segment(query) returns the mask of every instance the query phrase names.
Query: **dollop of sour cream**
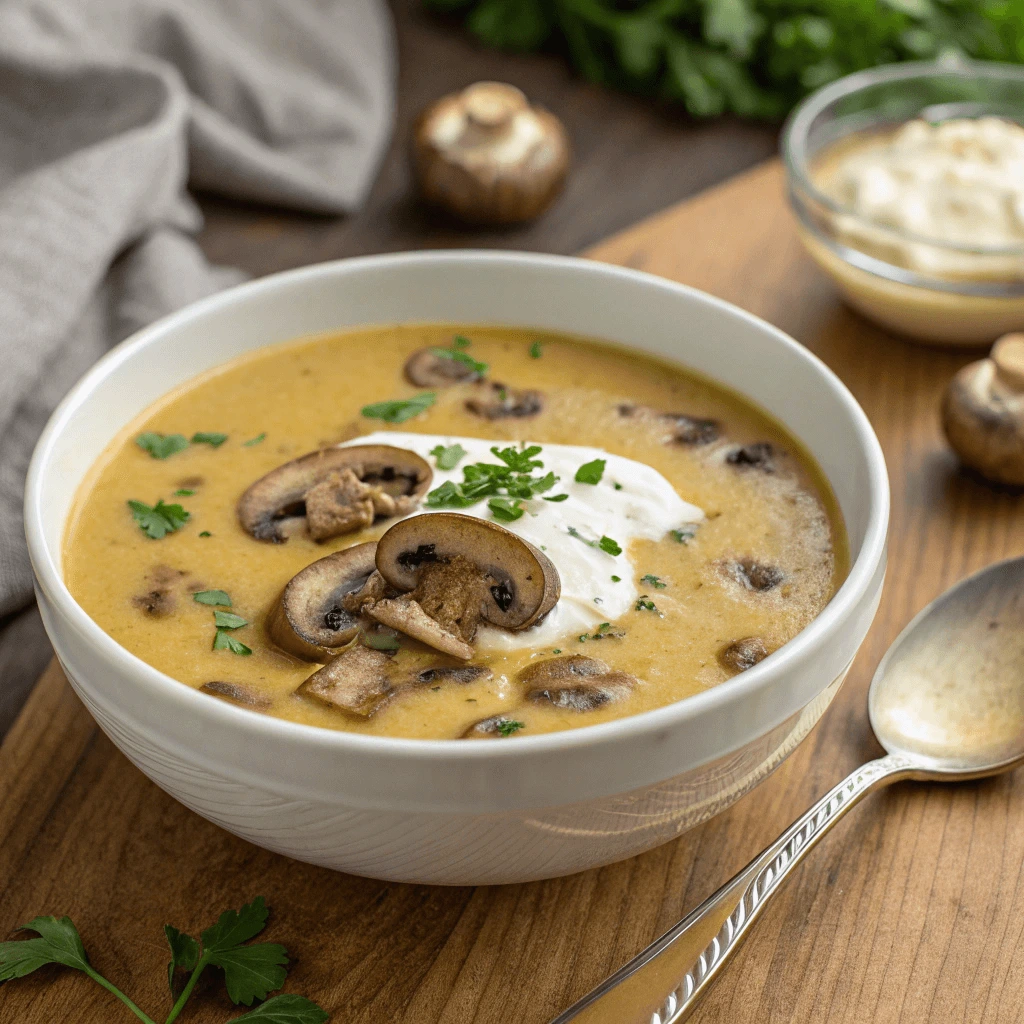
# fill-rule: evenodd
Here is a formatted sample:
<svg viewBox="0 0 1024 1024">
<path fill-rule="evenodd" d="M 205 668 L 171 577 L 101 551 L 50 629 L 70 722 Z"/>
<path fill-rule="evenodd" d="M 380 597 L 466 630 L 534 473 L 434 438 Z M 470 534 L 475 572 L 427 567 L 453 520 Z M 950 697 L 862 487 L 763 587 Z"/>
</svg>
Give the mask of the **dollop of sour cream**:
<svg viewBox="0 0 1024 1024">
<path fill-rule="evenodd" d="M 823 182 L 824 190 L 865 221 L 939 243 L 971 247 L 999 248 L 1024 246 L 1024 127 L 999 117 L 956 118 L 935 124 L 919 119 L 910 121 L 890 136 L 869 138 L 848 148 L 839 144 L 835 161 L 828 160 Z M 912 269 L 958 277 L 1016 277 L 1024 273 L 1024 265 L 1018 256 L 989 256 L 982 267 L 977 257 L 907 240 L 896 254 L 898 262 Z M 873 251 L 883 246 L 883 240 L 854 218 L 837 217 L 839 232 L 856 247 Z M 892 252 L 880 252 L 883 258 L 893 258 Z M 884 243 L 892 249 L 891 237 Z"/>
<path fill-rule="evenodd" d="M 549 502 L 540 497 L 522 502 L 526 514 L 511 522 L 496 521 L 544 551 L 558 569 L 561 581 L 561 599 L 541 623 L 519 633 L 482 627 L 475 642 L 481 650 L 504 650 L 550 646 L 571 635 L 589 632 L 604 622 L 613 622 L 632 608 L 638 596 L 636 580 L 638 568 L 631 560 L 631 542 L 638 539 L 661 540 L 672 530 L 704 520 L 703 510 L 683 500 L 662 473 L 643 463 L 587 446 L 543 444 L 537 457 L 544 467 L 533 471 L 535 476 L 553 472 L 560 479 L 544 496 L 569 495 L 565 501 Z M 384 444 L 415 451 L 435 469 L 431 490 L 448 481 L 463 482 L 463 467 L 474 462 L 500 463 L 490 449 L 512 447 L 512 442 L 405 432 L 376 432 L 352 440 L 346 444 Z M 448 447 L 459 444 L 467 453 L 453 470 L 440 469 L 431 453 L 437 446 Z M 574 482 L 579 467 L 598 459 L 606 460 L 603 475 L 596 485 Z M 494 521 L 485 499 L 469 508 L 450 510 L 424 508 L 413 515 L 449 510 Z M 612 538 L 623 550 L 616 557 L 597 546 L 602 537 Z"/>
</svg>

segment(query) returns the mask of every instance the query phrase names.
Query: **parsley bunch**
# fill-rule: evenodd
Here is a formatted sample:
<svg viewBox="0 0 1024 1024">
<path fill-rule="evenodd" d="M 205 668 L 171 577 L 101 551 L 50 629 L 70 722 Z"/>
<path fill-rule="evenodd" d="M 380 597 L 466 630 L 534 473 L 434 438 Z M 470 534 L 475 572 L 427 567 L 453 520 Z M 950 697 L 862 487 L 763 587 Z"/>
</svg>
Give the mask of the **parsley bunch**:
<svg viewBox="0 0 1024 1024">
<path fill-rule="evenodd" d="M 459 509 L 469 507 L 491 497 L 488 506 L 495 517 L 504 521 L 513 521 L 521 517 L 524 511 L 519 503 L 551 489 L 559 479 L 552 471 L 540 477 L 533 474 L 533 470 L 543 468 L 543 462 L 535 457 L 542 451 L 541 446 L 534 445 L 521 449 L 492 447 L 491 452 L 499 459 L 499 463 L 474 463 L 463 467 L 463 483 L 448 481 L 428 493 L 424 503 L 426 507 L 436 509 Z"/>
<path fill-rule="evenodd" d="M 269 993 L 282 987 L 286 978 L 288 959 L 284 947 L 275 943 L 248 943 L 264 929 L 269 911 L 262 896 L 236 911 L 228 910 L 196 939 L 167 924 L 164 929 L 171 955 L 166 974 L 174 1003 L 163 1024 L 171 1024 L 178 1017 L 207 966 L 222 969 L 228 996 L 237 1005 L 251 1006 L 256 999 L 262 1001 L 253 1009 L 228 1023 L 259 1022 L 278 1024 L 324 1024 L 330 1015 L 306 997 L 284 993 L 267 999 Z M 156 1020 L 145 1013 L 128 996 L 100 974 L 90 964 L 80 936 L 70 918 L 38 917 L 22 927 L 37 933 L 37 937 L 0 943 L 0 982 L 22 977 L 47 964 L 58 964 L 83 972 L 125 1004 L 144 1024 L 156 1024 Z"/>
<path fill-rule="evenodd" d="M 486 45 L 511 50 L 553 49 L 564 52 L 587 80 L 682 103 L 691 114 L 708 117 L 728 111 L 756 118 L 778 118 L 808 92 L 853 71 L 901 60 L 934 58 L 951 53 L 987 60 L 1023 63 L 1024 0 L 422 0 L 427 8 L 464 17 L 469 30 Z"/>
</svg>

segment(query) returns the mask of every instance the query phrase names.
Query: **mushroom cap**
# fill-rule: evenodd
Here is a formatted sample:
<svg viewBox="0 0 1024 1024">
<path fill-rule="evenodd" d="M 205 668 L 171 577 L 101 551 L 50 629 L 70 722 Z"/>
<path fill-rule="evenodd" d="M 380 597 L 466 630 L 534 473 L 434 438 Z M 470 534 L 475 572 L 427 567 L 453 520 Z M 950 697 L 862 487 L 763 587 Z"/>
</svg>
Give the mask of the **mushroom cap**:
<svg viewBox="0 0 1024 1024">
<path fill-rule="evenodd" d="M 276 645 L 294 656 L 313 662 L 323 662 L 355 637 L 359 628 L 359 618 L 344 609 L 342 602 L 344 597 L 361 589 L 375 569 L 376 542 L 355 545 L 333 553 L 306 566 L 287 583 L 266 622 L 267 632 Z"/>
<path fill-rule="evenodd" d="M 540 413 L 544 406 L 544 394 L 536 390 L 511 388 L 494 381 L 480 381 L 474 390 L 474 394 L 464 403 L 468 411 L 485 419 L 494 420 L 509 418 L 529 418 Z"/>
<path fill-rule="evenodd" d="M 492 579 L 481 617 L 492 624 L 513 630 L 526 629 L 548 613 L 560 597 L 560 579 L 554 564 L 532 544 L 493 522 L 456 513 L 438 512 L 418 515 L 395 524 L 379 539 L 376 556 L 377 569 L 390 585 L 403 592 L 416 589 L 420 565 L 463 557 Z"/>
<path fill-rule="evenodd" d="M 624 672 L 612 669 L 602 661 L 582 655 L 570 655 L 537 661 L 519 674 L 519 681 L 527 687 L 526 700 L 535 703 L 549 703 L 558 709 L 582 712 L 592 710 L 627 696 L 637 684 L 636 678 Z"/>
<path fill-rule="evenodd" d="M 511 224 L 535 219 L 552 202 L 562 188 L 569 167 L 570 151 L 565 129 L 556 117 L 542 108 L 530 105 L 524 94 L 513 86 L 497 82 L 482 82 L 441 98 L 421 113 L 414 129 L 413 160 L 424 199 L 445 209 L 466 222 L 478 224 Z"/>
<path fill-rule="evenodd" d="M 446 350 L 433 347 L 416 350 L 407 360 L 404 367 L 405 377 L 415 386 L 433 388 L 447 387 L 462 383 L 471 383 L 482 379 L 481 373 L 466 362 L 443 354 Z"/>
<path fill-rule="evenodd" d="M 349 527 L 355 529 L 371 523 L 385 497 L 393 501 L 383 503 L 389 507 L 398 506 L 388 514 L 405 514 L 412 510 L 429 488 L 433 470 L 422 457 L 409 450 L 387 445 L 352 445 L 324 448 L 283 464 L 260 478 L 243 493 L 237 505 L 238 519 L 243 528 L 256 539 L 282 543 L 305 522 L 307 494 L 329 482 L 334 476 L 348 471 L 382 498 L 376 502 L 366 498 L 369 520 Z M 332 535 L 327 532 L 316 539 Z M 337 533 L 348 531 L 338 528 Z"/>
<path fill-rule="evenodd" d="M 1024 486 L 1024 335 L 1011 335 L 997 341 L 990 358 L 968 364 L 954 376 L 947 388 L 942 403 L 942 424 L 948 441 L 964 463 L 992 482 L 1012 486 Z"/>
<path fill-rule="evenodd" d="M 769 655 L 769 651 L 763 639 L 755 636 L 740 639 L 726 645 L 720 649 L 717 656 L 719 661 L 722 666 L 735 672 L 741 672 L 753 667 Z"/>
<path fill-rule="evenodd" d="M 391 659 L 388 654 L 358 644 L 347 649 L 305 680 L 296 690 L 297 694 L 312 698 L 329 707 L 363 718 L 369 718 L 396 692 L 390 677 Z"/>
</svg>

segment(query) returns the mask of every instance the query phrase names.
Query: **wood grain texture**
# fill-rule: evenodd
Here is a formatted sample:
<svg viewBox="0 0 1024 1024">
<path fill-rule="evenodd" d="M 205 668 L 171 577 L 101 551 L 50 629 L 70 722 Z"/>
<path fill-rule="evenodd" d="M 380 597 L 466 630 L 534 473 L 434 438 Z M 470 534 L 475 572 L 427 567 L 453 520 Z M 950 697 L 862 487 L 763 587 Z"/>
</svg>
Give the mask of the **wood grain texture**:
<svg viewBox="0 0 1024 1024">
<path fill-rule="evenodd" d="M 808 740 L 769 780 L 727 812 L 674 842 L 630 861 L 564 879 L 502 888 L 444 889 L 373 882 L 302 865 L 254 848 L 194 816 L 147 781 L 99 734 L 55 667 L 46 674 L 0 753 L 0 932 L 40 913 L 71 913 L 98 965 L 154 1012 L 166 1007 L 161 925 L 198 929 L 217 911 L 263 892 L 275 912 L 266 937 L 283 942 L 297 959 L 287 989 L 317 998 L 343 1024 L 543 1024 L 703 899 L 845 773 L 879 752 L 866 723 L 865 698 L 869 677 L 886 647 L 913 613 L 957 578 L 995 559 L 1024 552 L 1023 498 L 991 490 L 959 472 L 939 433 L 936 410 L 941 387 L 968 356 L 930 351 L 893 338 L 847 312 L 800 251 L 784 201 L 780 168 L 774 161 L 599 245 L 591 256 L 645 269 L 707 289 L 773 321 L 813 349 L 840 374 L 866 409 L 884 445 L 894 489 L 890 574 L 878 618 L 841 694 Z M 699 1023 L 1004 1024 L 1024 1019 L 1024 778 L 1018 775 L 949 788 L 905 784 L 874 797 L 835 830 L 796 874 L 693 1019 Z M 107 995 L 78 976 L 48 970 L 0 989 L 0 1022 L 127 1020 Z M 182 1020 L 214 1024 L 230 1016 L 225 998 L 212 986 Z"/>
</svg>

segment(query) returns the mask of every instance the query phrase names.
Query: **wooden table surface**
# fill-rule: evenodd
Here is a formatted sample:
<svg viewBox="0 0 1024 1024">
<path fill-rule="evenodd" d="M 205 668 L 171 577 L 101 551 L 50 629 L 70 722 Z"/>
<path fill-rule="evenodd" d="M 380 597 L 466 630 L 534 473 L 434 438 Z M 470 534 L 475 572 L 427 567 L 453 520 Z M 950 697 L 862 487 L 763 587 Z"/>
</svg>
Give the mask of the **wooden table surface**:
<svg viewBox="0 0 1024 1024">
<path fill-rule="evenodd" d="M 217 911 L 263 893 L 274 911 L 267 937 L 283 942 L 297 959 L 287 987 L 317 999 L 345 1024 L 543 1024 L 702 900 L 851 768 L 878 753 L 864 715 L 867 683 L 880 656 L 911 615 L 955 579 L 997 558 L 1024 552 L 1023 498 L 991 490 L 961 473 L 943 443 L 935 418 L 938 395 L 965 355 L 933 352 L 890 337 L 847 311 L 801 253 L 783 197 L 780 167 L 773 161 L 598 246 L 590 255 L 694 284 L 766 317 L 808 345 L 837 370 L 866 409 L 884 445 L 894 491 L 889 577 L 878 618 L 837 700 L 810 737 L 771 778 L 725 813 L 680 839 L 632 860 L 563 879 L 508 887 L 443 889 L 363 880 L 288 861 L 230 836 L 175 803 L 137 772 L 99 732 L 55 668 L 46 674 L 0 752 L 0 933 L 40 913 L 69 913 L 78 923 L 96 965 L 153 1012 L 167 1007 L 161 925 L 198 929 Z M 875 796 L 843 822 L 796 873 L 693 1019 L 699 1022 L 858 1022 L 1003 1024 L 1024 1019 L 1024 779 L 1019 775 L 952 787 L 905 784 Z M 0 989 L 0 1022 L 127 1020 L 107 994 L 75 974 L 48 969 Z M 231 1015 L 222 994 L 203 992 L 183 1021 L 215 1024 Z"/>
</svg>

